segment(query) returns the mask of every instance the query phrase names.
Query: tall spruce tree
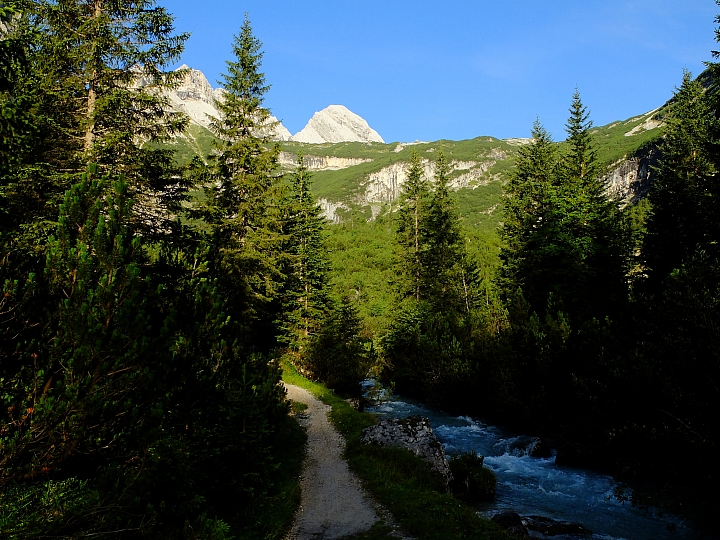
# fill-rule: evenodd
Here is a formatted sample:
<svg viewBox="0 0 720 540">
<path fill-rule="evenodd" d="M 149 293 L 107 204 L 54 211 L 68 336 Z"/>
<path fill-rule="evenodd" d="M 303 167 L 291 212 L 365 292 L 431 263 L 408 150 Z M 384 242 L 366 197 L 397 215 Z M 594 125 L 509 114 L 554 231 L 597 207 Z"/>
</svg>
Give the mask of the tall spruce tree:
<svg viewBox="0 0 720 540">
<path fill-rule="evenodd" d="M 5 226 L 22 250 L 31 251 L 52 232 L 64 192 L 77 181 L 90 163 L 97 164 L 102 171 L 125 175 L 135 204 L 132 228 L 143 231 L 144 236 L 155 237 L 167 234 L 185 196 L 186 186 L 173 162 L 173 151 L 156 149 L 152 143 L 162 143 L 185 128 L 185 115 L 169 112 L 163 91 L 175 85 L 184 74 L 165 70 L 178 59 L 188 35 L 174 33 L 171 14 L 151 0 L 136 2 L 119 2 L 67 0 L 29 0 L 18 3 L 20 13 L 16 26 L 28 36 L 24 69 L 14 83 L 15 99 L 23 99 L 23 109 L 32 115 L 32 152 L 17 152 L 12 170 L 4 176 L 7 196 L 12 208 Z"/>
<path fill-rule="evenodd" d="M 421 255 L 422 267 L 421 290 L 425 291 L 426 299 L 436 306 L 458 311 L 463 302 L 461 264 L 463 252 L 465 248 L 460 231 L 460 225 L 453 200 L 450 195 L 448 186 L 450 167 L 444 154 L 441 149 L 435 162 L 434 189 L 428 204 L 425 225 L 422 231 L 422 241 L 424 248 Z"/>
<path fill-rule="evenodd" d="M 223 98 L 216 103 L 220 116 L 210 125 L 217 137 L 205 188 L 209 198 L 203 213 L 205 219 L 213 228 L 214 241 L 218 255 L 218 275 L 224 282 L 225 292 L 236 306 L 236 316 L 245 321 L 263 319 L 271 322 L 274 318 L 270 304 L 279 293 L 283 278 L 279 256 L 282 248 L 281 211 L 280 205 L 281 188 L 277 171 L 280 147 L 276 143 L 268 149 L 266 136 L 269 112 L 263 105 L 264 97 L 269 88 L 260 69 L 262 64 L 261 42 L 254 36 L 247 14 L 240 32 L 235 38 L 232 49 L 235 59 L 227 62 L 227 73 L 222 76 Z M 273 330 L 268 338 L 275 339 Z"/>
<path fill-rule="evenodd" d="M 291 175 L 291 186 L 287 208 L 288 215 L 285 222 L 285 231 L 286 251 L 289 257 L 286 281 L 284 287 L 283 324 L 284 340 L 292 353 L 302 366 L 304 362 L 309 341 L 318 331 L 328 311 L 327 272 L 328 265 L 323 239 L 325 220 L 321 215 L 321 211 L 310 191 L 312 174 L 308 171 L 302 152 L 297 155 L 297 166 Z"/>
<path fill-rule="evenodd" d="M 422 288 L 424 280 L 423 252 L 426 248 L 424 240 L 424 228 L 426 227 L 427 209 L 430 197 L 429 183 L 424 177 L 424 169 L 422 161 L 416 150 L 411 153 L 407 175 L 407 179 L 402 189 L 399 206 L 396 216 L 396 239 L 401 250 L 399 272 L 402 277 L 399 288 L 401 296 L 410 296 L 419 302 L 425 292 Z"/>
<path fill-rule="evenodd" d="M 720 192 L 715 176 L 717 169 L 717 158 L 711 143 L 717 121 L 713 116 L 711 100 L 701 82 L 693 79 L 690 73 L 685 71 L 681 87 L 676 92 L 665 118 L 667 127 L 660 148 L 662 157 L 655 172 L 655 179 L 648 197 L 652 205 L 643 248 L 643 252 L 650 283 L 656 290 L 673 270 L 679 268 L 699 250 L 717 251 L 716 245 L 720 237 L 720 219 L 716 216 L 720 206 L 717 202 Z"/>
<path fill-rule="evenodd" d="M 500 256 L 503 262 L 499 272 L 499 282 L 506 296 L 511 296 L 519 290 L 537 306 L 547 299 L 542 278 L 537 273 L 541 267 L 536 259 L 540 235 L 537 233 L 547 219 L 550 194 L 556 181 L 558 158 L 556 147 L 553 143 L 550 135 L 537 119 L 532 128 L 532 141 L 529 145 L 521 147 L 508 183 L 505 188 L 503 198 L 504 211 L 501 235 L 504 241 Z"/>
<path fill-rule="evenodd" d="M 162 90 L 170 88 L 185 75 L 181 72 L 168 72 L 164 69 L 179 58 L 189 34 L 174 35 L 173 16 L 153 0 L 107 2 L 103 0 L 30 0 L 27 10 L 40 39 L 35 57 L 37 82 L 46 93 L 45 107 L 60 129 L 49 135 L 59 140 L 49 143 L 46 156 L 48 161 L 55 161 L 65 169 L 83 168 L 90 162 L 111 166 L 127 176 L 141 174 L 147 178 L 150 173 L 143 170 L 153 151 L 140 147 L 145 141 L 161 142 L 183 128 L 186 122 L 182 115 L 168 112 Z"/>
<path fill-rule="evenodd" d="M 506 261 L 505 275 L 514 288 L 521 287 L 533 311 L 544 313 L 549 301 L 579 321 L 604 317 L 627 296 L 626 274 L 628 261 L 622 220 L 617 204 L 606 195 L 590 134 L 592 123 L 577 91 L 573 96 L 566 128 L 568 148 L 556 165 L 548 134 L 536 125 L 533 145 L 521 154 L 506 197 L 509 203 L 507 214 L 509 221 L 504 230 L 506 245 L 503 255 Z"/>
</svg>

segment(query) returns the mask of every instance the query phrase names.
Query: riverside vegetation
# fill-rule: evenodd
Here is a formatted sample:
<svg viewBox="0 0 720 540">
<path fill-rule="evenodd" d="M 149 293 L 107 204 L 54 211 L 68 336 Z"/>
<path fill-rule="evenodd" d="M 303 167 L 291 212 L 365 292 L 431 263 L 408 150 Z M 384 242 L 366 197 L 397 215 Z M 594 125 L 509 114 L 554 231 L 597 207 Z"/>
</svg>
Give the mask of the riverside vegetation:
<svg viewBox="0 0 720 540">
<path fill-rule="evenodd" d="M 489 138 L 410 145 L 319 145 L 313 152 L 375 159 L 348 169 L 310 173 L 303 157 L 309 145 L 273 142 L 260 135 L 268 125 L 261 48 L 247 18 L 235 39 L 211 136 L 197 132 L 193 152 L 181 146 L 188 119 L 167 109 L 164 95 L 184 74 L 167 68 L 179 59 L 187 35 L 174 33 L 171 14 L 153 2 L 16 0 L 0 3 L 0 280 L 4 289 L 0 302 L 0 535 L 9 538 L 77 538 L 103 534 L 118 538 L 280 538 L 289 526 L 298 498 L 296 478 L 302 459 L 304 434 L 289 417 L 280 376 L 314 391 L 333 406 L 333 420 L 348 440 L 347 458 L 374 495 L 418 538 L 502 536 L 456 500 L 433 489 L 435 482 L 421 464 L 401 451 L 357 446 L 357 435 L 372 419 L 298 374 L 350 395 L 359 393 L 358 381 L 371 371 L 401 391 L 454 411 L 491 418 L 550 437 L 559 444 L 558 462 L 606 468 L 627 481 L 630 490 L 616 496 L 684 511 L 703 524 L 718 497 L 702 488 L 717 482 L 720 271 L 720 194 L 717 180 L 720 103 L 717 63 L 696 81 L 687 72 L 673 98 L 655 115 L 665 123 L 634 138 L 620 135 L 645 124 L 647 115 L 594 130 L 578 92 L 572 97 L 566 140 L 559 144 L 536 122 L 530 143 L 519 146 Z M 326 224 L 315 201 L 358 194 L 356 178 L 402 159 L 409 163 L 399 199 L 379 208 L 348 204 L 339 224 Z M 602 182 L 608 165 L 645 145 L 654 146 L 660 156 L 649 197 L 629 206 L 609 197 Z M 487 181 L 453 192 L 453 160 L 483 157 L 499 145 L 506 156 L 487 170 Z M 282 150 L 297 152 L 297 166 L 283 170 L 278 161 Z M 433 163 L 431 179 L 424 173 L 427 160 Z M 459 467 L 474 471 L 470 456 Z"/>
</svg>

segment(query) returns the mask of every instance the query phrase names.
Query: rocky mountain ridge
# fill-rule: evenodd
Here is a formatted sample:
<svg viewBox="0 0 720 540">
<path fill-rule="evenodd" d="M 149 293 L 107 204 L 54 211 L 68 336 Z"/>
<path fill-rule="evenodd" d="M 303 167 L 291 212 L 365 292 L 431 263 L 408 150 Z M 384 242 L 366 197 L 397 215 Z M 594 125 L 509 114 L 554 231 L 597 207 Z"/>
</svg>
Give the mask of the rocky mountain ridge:
<svg viewBox="0 0 720 540">
<path fill-rule="evenodd" d="M 315 113 L 303 130 L 293 136 L 279 122 L 268 126 L 268 138 L 278 141 L 282 148 L 278 162 L 286 172 L 295 167 L 298 152 L 303 152 L 305 164 L 314 174 L 313 191 L 328 220 L 336 223 L 361 217 L 370 220 L 393 210 L 407 177 L 407 167 L 412 150 L 421 154 L 425 178 L 433 181 L 434 163 L 439 150 L 443 151 L 450 164 L 449 187 L 456 192 L 460 212 L 464 221 L 471 226 L 492 229 L 496 228 L 500 220 L 502 184 L 506 181 L 519 148 L 531 141 L 525 138 L 501 139 L 483 137 L 462 141 L 420 141 L 385 144 L 380 136 L 362 118 L 340 105 L 333 105 Z M 645 196 L 652 180 L 652 166 L 658 157 L 655 142 L 662 135 L 662 125 L 656 117 L 656 110 L 635 117 L 595 128 L 592 133 L 600 161 L 608 166 L 605 180 L 609 194 L 629 203 Z M 211 150 L 212 133 L 208 129 L 210 116 L 218 117 L 215 102 L 222 99 L 222 90 L 214 89 L 200 71 L 188 68 L 185 79 L 168 97 L 174 109 L 185 112 L 191 119 L 190 130 L 176 139 L 180 162 L 186 162 L 195 155 L 206 156 Z"/>
<path fill-rule="evenodd" d="M 260 134 L 277 141 L 294 141 L 315 144 L 346 142 L 384 142 L 381 136 L 369 126 L 365 120 L 342 105 L 331 105 L 321 111 L 316 112 L 303 129 L 293 136 L 278 119 L 272 116 L 268 119 L 267 128 L 261 129 Z M 213 118 L 219 118 L 219 113 L 214 103 L 223 99 L 223 89 L 213 88 L 203 73 L 199 70 L 190 68 L 183 64 L 178 70 L 186 70 L 186 76 L 177 88 L 166 93 L 173 111 L 186 113 L 192 123 L 208 130 Z"/>
<path fill-rule="evenodd" d="M 481 137 L 467 141 L 448 141 L 383 144 L 374 143 L 368 146 L 330 145 L 315 145 L 306 147 L 305 164 L 315 172 L 316 195 L 325 216 L 330 222 L 339 223 L 358 212 L 364 213 L 367 219 L 374 219 L 384 212 L 392 211 L 406 181 L 410 152 L 416 149 L 422 156 L 423 176 L 432 182 L 435 172 L 434 161 L 441 148 L 450 162 L 449 187 L 457 193 L 461 209 L 465 209 L 465 217 L 475 223 L 499 223 L 500 193 L 519 149 L 532 140 L 519 138 L 500 140 L 489 137 Z M 662 123 L 655 118 L 656 110 L 641 115 L 594 129 L 593 134 L 599 157 L 608 166 L 604 178 L 609 196 L 628 203 L 633 203 L 646 195 L 652 180 L 652 167 L 657 159 L 657 147 L 655 141 L 662 135 Z M 295 166 L 294 157 L 285 146 L 286 157 L 281 157 L 281 163 L 288 168 Z M 292 142 L 293 147 L 301 146 Z"/>
</svg>

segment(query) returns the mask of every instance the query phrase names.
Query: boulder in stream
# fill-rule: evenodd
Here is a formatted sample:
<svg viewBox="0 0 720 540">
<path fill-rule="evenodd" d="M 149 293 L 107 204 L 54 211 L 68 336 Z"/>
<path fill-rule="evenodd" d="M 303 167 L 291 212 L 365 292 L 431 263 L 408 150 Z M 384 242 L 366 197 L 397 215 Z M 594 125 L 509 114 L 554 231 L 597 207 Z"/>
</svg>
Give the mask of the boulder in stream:
<svg viewBox="0 0 720 540">
<path fill-rule="evenodd" d="M 574 538 L 589 537 L 593 533 L 579 523 L 560 521 L 542 516 L 532 516 L 522 517 L 512 510 L 507 510 L 494 515 L 491 519 L 510 534 L 512 536 L 523 538 L 539 538 L 560 536 Z M 537 533 L 541 536 L 529 532 Z"/>
<path fill-rule="evenodd" d="M 374 444 L 379 446 L 398 447 L 406 449 L 421 458 L 428 463 L 433 471 L 439 474 L 447 486 L 452 481 L 453 477 L 442 445 L 437 438 L 433 431 L 428 418 L 420 416 L 411 416 L 404 419 L 382 419 L 375 425 L 364 429 L 361 438 L 361 444 Z"/>
<path fill-rule="evenodd" d="M 585 537 L 593 535 L 591 531 L 579 523 L 560 521 L 541 516 L 529 516 L 522 518 L 522 523 L 528 530 L 538 532 L 548 537 L 559 536 L 559 535 L 575 537 Z"/>
<path fill-rule="evenodd" d="M 527 529 L 524 525 L 521 517 L 515 511 L 504 511 L 494 515 L 491 519 L 493 522 L 497 524 L 509 533 L 512 537 L 529 538 L 529 533 Z"/>
<path fill-rule="evenodd" d="M 519 436 L 509 445 L 509 454 L 517 456 L 528 456 L 538 458 L 549 458 L 552 454 L 550 447 L 544 440 L 539 437 L 525 436 Z"/>
</svg>

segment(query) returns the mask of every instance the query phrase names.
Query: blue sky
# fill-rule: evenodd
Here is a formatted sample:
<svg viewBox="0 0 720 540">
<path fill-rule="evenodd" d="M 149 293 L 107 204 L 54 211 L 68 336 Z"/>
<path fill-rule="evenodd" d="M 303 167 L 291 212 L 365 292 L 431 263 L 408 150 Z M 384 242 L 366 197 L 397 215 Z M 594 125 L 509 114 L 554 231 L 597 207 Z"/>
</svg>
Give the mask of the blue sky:
<svg viewBox="0 0 720 540">
<path fill-rule="evenodd" d="M 313 113 L 331 104 L 342 104 L 361 116 L 388 141 L 459 139 L 490 135 L 501 138 L 528 136 L 536 115 L 557 140 L 565 138 L 563 129 L 571 96 L 576 85 L 597 126 L 634 116 L 662 105 L 681 81 L 683 67 L 698 75 L 713 48 L 720 48 L 714 41 L 715 17 L 720 10 L 713 0 L 447 0 L 443 1 L 407 0 L 284 0 L 158 0 L 176 16 L 176 30 L 192 32 L 182 62 L 204 72 L 214 87 L 231 53 L 231 43 L 247 10 L 256 36 L 263 42 L 263 68 L 271 88 L 265 103 L 293 134 L 301 129 Z"/>
</svg>

